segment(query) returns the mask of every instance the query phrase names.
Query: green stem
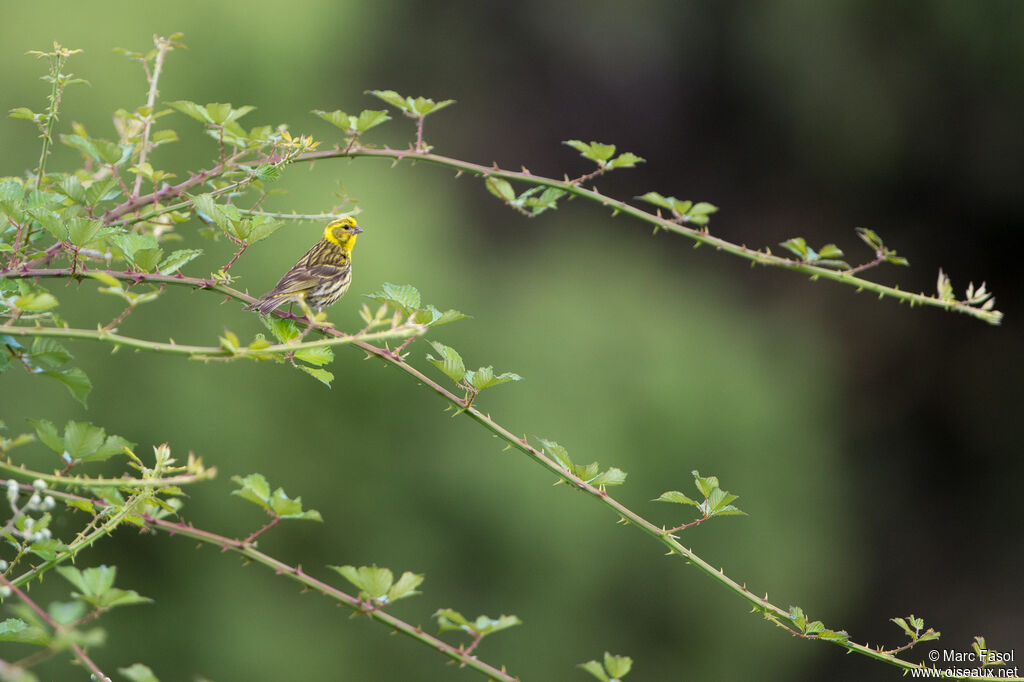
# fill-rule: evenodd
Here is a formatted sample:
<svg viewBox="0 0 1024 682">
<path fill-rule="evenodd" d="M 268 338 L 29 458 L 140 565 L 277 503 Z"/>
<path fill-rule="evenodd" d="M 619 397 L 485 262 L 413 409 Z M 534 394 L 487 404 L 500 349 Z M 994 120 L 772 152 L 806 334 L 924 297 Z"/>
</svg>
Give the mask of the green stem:
<svg viewBox="0 0 1024 682">
<path fill-rule="evenodd" d="M 147 524 L 172 535 L 179 535 L 219 547 L 222 551 L 232 551 L 269 568 L 279 575 L 283 575 L 338 602 L 430 647 L 464 666 L 486 675 L 489 679 L 500 680 L 504 682 L 515 682 L 517 678 L 500 669 L 494 667 L 426 632 L 420 626 L 415 626 L 380 609 L 368 609 L 365 602 L 309 575 L 300 565 L 292 566 L 256 549 L 249 543 L 195 528 L 187 524 L 144 516 Z"/>
<path fill-rule="evenodd" d="M 306 342 L 277 344 L 255 349 L 245 347 L 233 348 L 189 345 L 145 340 L 113 333 L 103 329 L 91 330 L 87 329 L 14 326 L 0 326 L 0 331 L 11 336 L 60 338 L 97 341 L 158 353 L 184 356 L 200 360 L 222 358 L 230 359 L 243 358 L 253 358 L 262 359 L 269 355 L 293 354 L 306 349 L 328 347 L 396 338 L 405 338 L 421 331 L 421 326 L 410 325 L 376 332 L 369 332 L 356 336 L 342 336 Z"/>
<path fill-rule="evenodd" d="M 367 157 L 386 158 L 397 162 L 404 159 L 417 160 L 450 168 L 482 178 L 494 177 L 536 186 L 556 188 L 568 193 L 600 204 L 616 213 L 623 213 L 661 229 L 685 236 L 699 245 L 703 244 L 747 260 L 752 264 L 781 268 L 805 274 L 814 279 L 825 279 L 852 286 L 858 291 L 866 290 L 875 293 L 881 298 L 892 298 L 913 306 L 929 306 L 965 314 L 997 326 L 1003 317 L 1001 312 L 968 305 L 962 301 L 950 301 L 920 293 L 913 293 L 858 277 L 850 271 L 839 271 L 812 265 L 772 254 L 769 249 L 759 250 L 737 244 L 699 229 L 675 222 L 602 194 L 595 189 L 587 189 L 570 180 L 558 180 L 532 174 L 528 171 L 511 171 L 426 152 L 355 146 L 348 150 L 339 148 L 303 153 L 296 158 L 295 162 L 348 157 Z"/>
<path fill-rule="evenodd" d="M 183 474 L 158 478 L 144 479 L 128 477 L 114 478 L 96 478 L 81 476 L 64 476 L 31 470 L 0 461 L 0 470 L 14 475 L 26 477 L 33 480 L 40 479 L 48 483 L 48 486 L 97 488 L 104 487 L 133 488 L 151 488 L 192 484 L 197 482 L 214 478 L 216 474 L 216 468 L 206 469 L 198 473 Z"/>
<path fill-rule="evenodd" d="M 149 111 L 143 124 L 142 138 L 139 152 L 138 167 L 146 162 L 149 149 L 149 139 L 154 117 L 155 98 L 158 92 L 158 84 L 166 54 L 172 45 L 170 41 L 163 38 L 155 38 L 157 53 L 154 60 L 154 67 L 149 79 L 149 87 L 146 106 Z M 141 173 L 137 173 L 130 197 L 137 197 L 140 190 L 143 177 Z"/>
</svg>

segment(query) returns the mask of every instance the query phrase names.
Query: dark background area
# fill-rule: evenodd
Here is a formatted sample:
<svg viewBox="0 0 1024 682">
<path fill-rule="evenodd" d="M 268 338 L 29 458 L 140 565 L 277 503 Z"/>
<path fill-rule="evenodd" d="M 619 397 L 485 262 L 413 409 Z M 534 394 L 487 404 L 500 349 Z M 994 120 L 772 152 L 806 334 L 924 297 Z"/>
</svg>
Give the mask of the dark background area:
<svg viewBox="0 0 1024 682">
<path fill-rule="evenodd" d="M 160 99 L 257 105 L 244 124 L 285 122 L 330 144 L 340 139 L 309 110 L 381 108 L 367 88 L 459 101 L 428 120 L 427 139 L 442 154 L 560 177 L 585 172 L 588 164 L 560 142 L 572 138 L 614 143 L 648 162 L 600 179 L 600 191 L 623 199 L 653 191 L 720 205 L 710 230 L 735 242 L 763 247 L 800 235 L 816 246 L 835 241 L 854 263 L 872 258 L 852 229 L 870 226 L 912 264 L 870 272 L 905 289 L 932 292 L 941 266 L 958 292 L 984 279 L 1007 317 L 1000 328 L 954 314 L 905 307 L 836 285 L 749 265 L 575 201 L 530 221 L 503 207 L 476 181 L 436 168 L 358 159 L 290 168 L 271 207 L 308 214 L 330 209 L 340 182 L 364 212 L 353 289 L 329 316 L 342 329 L 357 328 L 359 297 L 387 281 L 417 284 L 427 301 L 474 315 L 433 337 L 459 349 L 469 364 L 519 372 L 527 381 L 484 394 L 485 408 L 509 429 L 562 442 L 576 459 L 625 468 L 630 481 L 613 494 L 656 522 L 679 523 L 674 510 L 647 502 L 668 488 L 692 492 L 690 470 L 718 475 L 748 514 L 687 530 L 683 543 L 751 588 L 874 645 L 903 643 L 890 618 L 914 613 L 943 633 L 940 647 L 964 651 L 979 633 L 996 649 L 1022 648 L 1021 525 L 1021 285 L 1016 266 L 1024 174 L 1024 7 L 1018 2 L 682 2 L 356 3 L 298 0 L 288 3 L 68 3 L 10 6 L 0 27 L 0 109 L 43 106 L 42 63 L 22 54 L 53 42 L 86 49 L 68 67 L 92 85 L 68 90 L 61 126 L 80 121 L 96 136 L 112 138 L 111 111 L 143 104 L 146 87 L 138 68 L 110 49 L 148 50 L 150 35 L 184 31 L 189 50 L 169 55 Z M 450 606 L 470 615 L 516 613 L 526 624 L 485 641 L 479 655 L 527 679 L 587 679 L 574 665 L 610 651 L 635 657 L 633 679 L 899 679 L 897 671 L 830 646 L 799 641 L 747 614 L 742 603 L 581 497 L 461 419 L 395 372 L 339 350 L 332 391 L 280 365 L 207 365 L 78 345 L 71 349 L 96 386 L 86 412 L 59 388 L 11 371 L 0 377 L 0 416 L 13 432 L 28 430 L 25 417 L 90 420 L 147 448 L 166 440 L 180 456 L 193 449 L 222 472 L 216 481 L 191 491 L 185 515 L 199 526 L 242 537 L 264 522 L 256 508 L 228 495 L 231 475 L 259 471 L 324 514 L 325 525 L 288 524 L 262 539 L 260 548 L 326 578 L 325 564 L 376 564 L 428 574 L 421 596 L 394 606 L 395 614 L 427 626 L 434 609 Z M 104 616 L 112 643 L 93 653 L 106 672 L 140 660 L 164 679 L 472 679 L 423 648 L 393 637 L 268 573 L 181 540 L 122 533 L 77 563 L 114 561 L 121 583 L 157 601 Z M 249 338 L 261 327 L 237 306 L 176 291 L 126 320 L 123 334 L 212 345 L 225 327 Z M 292 225 L 252 249 L 233 270 L 253 293 L 265 290 L 318 237 L 319 225 Z M 183 140 L 154 154 L 154 162 L 181 175 L 208 165 L 216 150 L 194 121 L 176 114 L 160 120 Z M 38 144 L 27 122 L 2 119 L 0 175 L 18 175 L 38 162 Z M 54 284 L 65 317 L 88 328 L 119 313 L 118 301 Z M 207 250 L 192 272 L 214 272 L 231 254 L 230 244 L 206 242 L 182 225 L 186 245 Z M 407 145 L 413 126 L 398 115 L 368 141 Z M 24 454 L 37 467 L 57 466 L 40 447 Z M 71 168 L 75 154 L 59 146 L 51 167 Z M 425 344 L 416 343 L 411 361 L 424 368 Z M 40 672 L 68 680 L 57 664 Z"/>
</svg>

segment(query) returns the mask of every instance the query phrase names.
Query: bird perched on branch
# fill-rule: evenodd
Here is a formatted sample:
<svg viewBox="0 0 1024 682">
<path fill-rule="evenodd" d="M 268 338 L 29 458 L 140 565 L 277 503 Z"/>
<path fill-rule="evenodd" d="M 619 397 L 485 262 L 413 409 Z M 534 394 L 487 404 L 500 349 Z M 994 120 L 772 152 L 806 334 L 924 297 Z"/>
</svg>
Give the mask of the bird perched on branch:
<svg viewBox="0 0 1024 682">
<path fill-rule="evenodd" d="M 313 318 L 310 308 L 315 308 L 318 312 L 337 301 L 347 290 L 351 281 L 351 256 L 358 234 L 363 232 L 353 217 L 347 216 L 333 221 L 326 226 L 322 238 L 285 273 L 275 287 L 244 309 L 257 311 L 262 315 L 267 315 L 284 303 L 299 302 L 309 319 Z"/>
</svg>

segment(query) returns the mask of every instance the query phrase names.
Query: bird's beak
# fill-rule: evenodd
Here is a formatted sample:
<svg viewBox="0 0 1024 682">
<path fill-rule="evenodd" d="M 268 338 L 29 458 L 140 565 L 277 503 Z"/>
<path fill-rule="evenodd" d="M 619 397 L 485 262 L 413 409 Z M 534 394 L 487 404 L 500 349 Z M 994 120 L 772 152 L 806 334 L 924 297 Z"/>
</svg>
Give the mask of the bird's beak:
<svg viewBox="0 0 1024 682">
<path fill-rule="evenodd" d="M 357 225 L 353 225 L 352 227 L 352 231 L 357 234 L 363 232 L 364 230 L 360 227 Z"/>
</svg>

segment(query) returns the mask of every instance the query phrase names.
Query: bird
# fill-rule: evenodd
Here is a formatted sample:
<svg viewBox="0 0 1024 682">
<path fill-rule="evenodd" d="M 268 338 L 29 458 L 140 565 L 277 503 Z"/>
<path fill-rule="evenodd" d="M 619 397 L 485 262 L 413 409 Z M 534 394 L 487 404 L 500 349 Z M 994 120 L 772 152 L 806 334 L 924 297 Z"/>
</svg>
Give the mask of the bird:
<svg viewBox="0 0 1024 682">
<path fill-rule="evenodd" d="M 299 302 L 308 317 L 312 319 L 310 308 L 316 308 L 318 312 L 337 301 L 348 290 L 351 280 L 351 256 L 357 237 L 363 230 L 350 215 L 332 221 L 326 226 L 322 238 L 300 258 L 281 278 L 275 287 L 243 309 L 256 312 L 266 316 L 284 303 Z"/>
</svg>

